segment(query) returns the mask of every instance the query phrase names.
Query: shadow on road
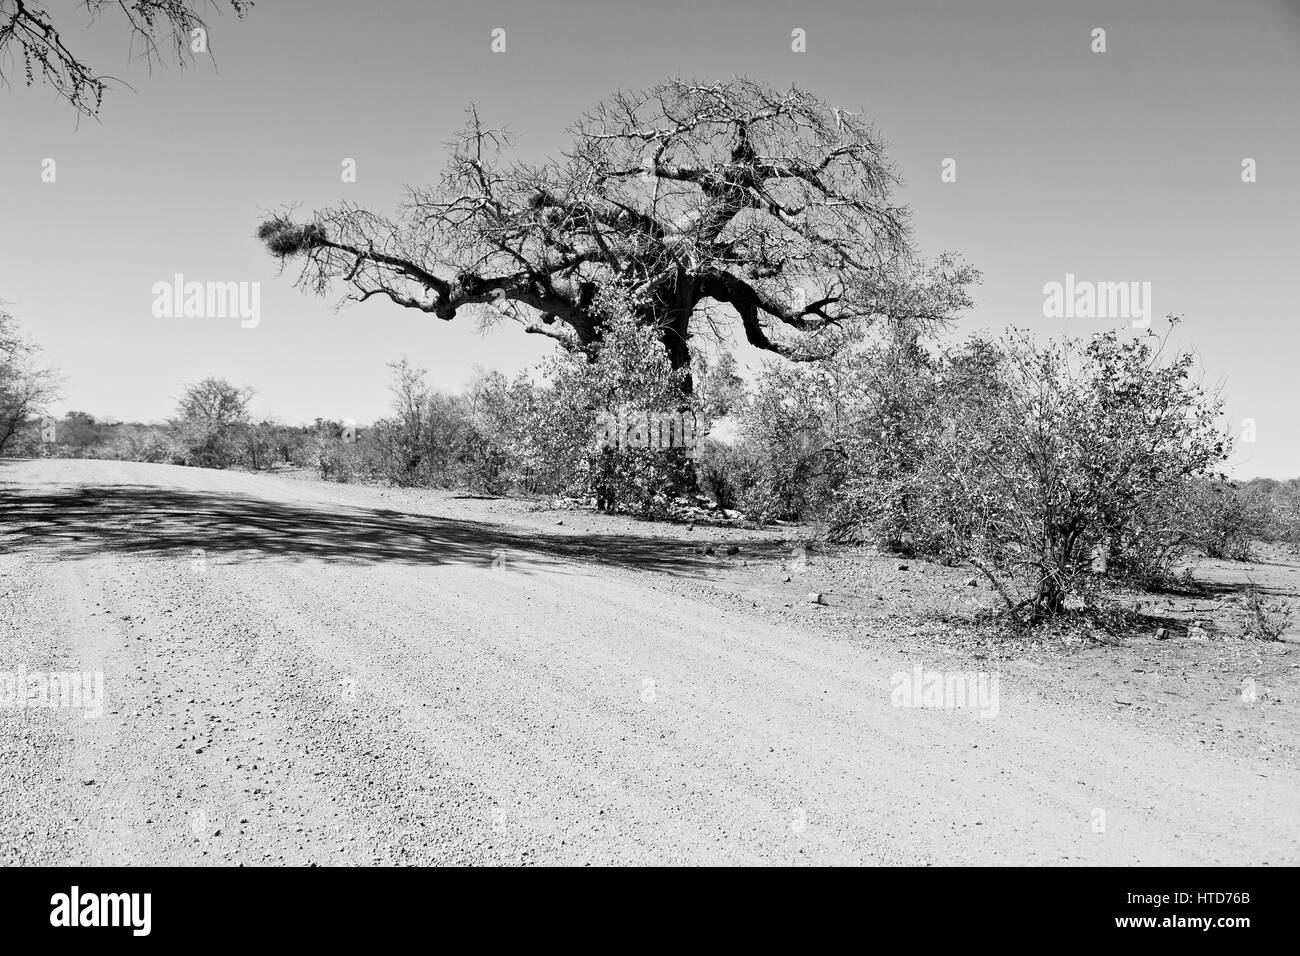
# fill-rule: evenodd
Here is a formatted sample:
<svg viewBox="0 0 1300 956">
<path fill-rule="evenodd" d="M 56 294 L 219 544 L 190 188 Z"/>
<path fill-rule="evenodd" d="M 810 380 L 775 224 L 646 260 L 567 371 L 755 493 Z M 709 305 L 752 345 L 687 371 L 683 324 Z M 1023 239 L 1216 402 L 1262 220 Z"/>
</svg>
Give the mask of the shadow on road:
<svg viewBox="0 0 1300 956">
<path fill-rule="evenodd" d="M 187 557 L 200 548 L 209 557 L 225 554 L 247 558 L 276 557 L 358 563 L 389 562 L 417 565 L 462 563 L 490 565 L 501 550 L 513 569 L 516 556 L 536 565 L 569 559 L 679 573 L 701 570 L 707 565 L 682 541 L 635 536 L 592 534 L 565 536 L 530 531 L 522 532 L 475 520 L 458 520 L 379 509 L 317 507 L 226 493 L 199 492 L 140 485 L 113 485 L 7 493 L 0 497 L 0 544 L 7 548 L 34 548 L 50 552 L 51 557 L 92 557 L 110 553 L 168 554 Z"/>
</svg>

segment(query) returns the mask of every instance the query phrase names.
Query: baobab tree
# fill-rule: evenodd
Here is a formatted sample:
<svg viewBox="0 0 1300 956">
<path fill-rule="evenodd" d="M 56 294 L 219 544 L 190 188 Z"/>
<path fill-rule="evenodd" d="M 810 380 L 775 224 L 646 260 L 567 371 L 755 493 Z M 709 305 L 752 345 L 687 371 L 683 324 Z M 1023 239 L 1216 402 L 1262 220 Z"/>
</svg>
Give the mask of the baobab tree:
<svg viewBox="0 0 1300 956">
<path fill-rule="evenodd" d="M 752 346 L 796 360 L 817 358 L 845 325 L 883 319 L 922 328 L 948 322 L 969 303 L 965 289 L 975 272 L 946 255 L 929 268 L 920 264 L 911 245 L 907 210 L 890 200 L 898 180 L 879 138 L 856 114 L 832 108 L 797 87 L 780 92 L 743 78 L 709 85 L 675 77 L 642 92 L 613 94 L 569 128 L 574 144 L 558 159 L 539 163 L 503 162 L 508 133 L 485 124 L 473 108 L 437 184 L 410 189 L 395 219 L 348 203 L 319 211 L 306 223 L 281 214 L 261 223 L 257 234 L 277 257 L 301 259 L 300 286 L 321 295 L 341 281 L 347 299 L 381 298 L 449 322 L 469 306 L 489 306 L 518 322 L 526 333 L 548 336 L 570 350 L 593 350 L 619 308 L 656 335 L 689 392 L 690 339 L 702 329 L 719 333 L 729 317 Z"/>
</svg>

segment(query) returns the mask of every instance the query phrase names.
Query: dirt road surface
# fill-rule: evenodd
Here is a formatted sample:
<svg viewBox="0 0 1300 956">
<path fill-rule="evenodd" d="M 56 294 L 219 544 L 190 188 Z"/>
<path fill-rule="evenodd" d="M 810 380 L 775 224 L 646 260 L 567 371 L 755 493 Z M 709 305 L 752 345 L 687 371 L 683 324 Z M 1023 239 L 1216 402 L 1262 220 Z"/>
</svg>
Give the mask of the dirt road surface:
<svg viewBox="0 0 1300 956">
<path fill-rule="evenodd" d="M 103 716 L 67 707 L 0 707 L 0 863 L 11 864 L 732 864 L 1294 864 L 1300 862 L 1300 782 L 1293 746 L 1294 683 L 1268 686 L 1252 709 L 1223 690 L 1222 718 L 1145 719 L 1113 691 L 1063 692 L 1053 664 L 982 662 L 998 678 L 996 716 L 987 708 L 894 706 L 894 674 L 958 666 L 924 646 L 873 634 L 872 626 L 834 626 L 834 608 L 789 607 L 790 598 L 709 585 L 714 562 L 660 527 L 544 512 L 451 496 L 139 463 L 56 460 L 0 462 L 0 672 L 103 672 Z M 1295 675 L 1295 645 L 1276 645 L 1270 673 Z M 785 583 L 780 564 L 736 563 Z M 744 548 L 761 547 L 762 533 L 750 532 Z"/>
</svg>

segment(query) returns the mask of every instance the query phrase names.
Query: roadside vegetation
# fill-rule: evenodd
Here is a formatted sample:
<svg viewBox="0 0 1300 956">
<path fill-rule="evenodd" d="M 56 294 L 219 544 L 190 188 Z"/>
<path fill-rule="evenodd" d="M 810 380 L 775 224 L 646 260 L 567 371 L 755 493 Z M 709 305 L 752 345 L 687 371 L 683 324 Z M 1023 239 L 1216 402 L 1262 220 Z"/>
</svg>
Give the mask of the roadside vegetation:
<svg viewBox="0 0 1300 956">
<path fill-rule="evenodd" d="M 796 88 L 777 90 L 740 78 L 712 85 L 674 77 L 640 93 L 616 93 L 571 126 L 572 147 L 548 163 L 508 161 L 509 138 L 470 110 L 439 182 L 410 190 L 395 218 L 350 205 L 320 210 L 301 223 L 282 213 L 260 222 L 255 235 L 281 264 L 296 263 L 304 292 L 386 302 L 449 322 L 474 315 L 484 327 L 504 326 L 553 339 L 557 351 L 539 367 L 513 377 L 482 370 L 459 392 L 440 391 L 405 357 L 390 364 L 391 414 L 372 423 L 318 419 L 307 426 L 255 419 L 248 410 L 252 390 L 215 377 L 186 386 L 171 420 L 154 424 L 106 422 L 79 410 L 51 423 L 40 412 L 54 396 L 52 381 L 6 315 L 0 316 L 0 454 L 129 459 L 213 468 L 306 469 L 327 480 L 546 498 L 646 518 L 707 518 L 812 524 L 821 539 L 968 569 L 999 596 L 1003 618 L 1020 625 L 1103 611 L 1109 589 L 1177 590 L 1190 555 L 1246 561 L 1256 540 L 1300 542 L 1300 481 L 1233 483 L 1223 473 L 1233 442 L 1217 424 L 1222 404 L 1193 378 L 1194 359 L 1153 332 L 1102 331 L 1086 339 L 1050 339 L 1019 331 L 958 338 L 953 333 L 980 274 L 951 253 L 918 259 L 906 208 L 891 198 L 899 178 L 872 126 Z M 757 375 L 741 377 L 732 348 L 740 338 L 763 360 Z M 1265 636 L 1278 628 L 1261 605 L 1251 627 Z"/>
<path fill-rule="evenodd" d="M 5 455 L 121 459 L 205 467 L 308 472 L 326 480 L 552 499 L 649 518 L 673 518 L 685 501 L 699 514 L 816 526 L 822 539 L 967 569 L 998 595 L 1008 619 L 1037 622 L 1096 605 L 1110 587 L 1163 592 L 1187 585 L 1180 571 L 1196 555 L 1246 562 L 1256 541 L 1300 543 L 1300 480 L 1232 482 L 1218 472 L 1232 446 L 1215 425 L 1218 404 L 1190 381 L 1190 355 L 1165 355 L 1155 336 L 1038 343 L 1021 332 L 945 345 L 873 336 L 850 342 L 819 364 L 773 361 L 751 382 L 738 375 L 730 357 L 698 362 L 690 409 L 702 425 L 694 459 L 682 448 L 608 447 L 598 419 L 601 410 L 630 406 L 680 410 L 675 375 L 655 341 L 629 324 L 614 330 L 593 360 L 561 352 L 530 376 L 479 372 L 462 392 L 433 390 L 422 370 L 403 359 L 390 365 L 391 415 L 363 424 L 320 419 L 305 427 L 255 419 L 247 409 L 253 391 L 213 378 L 186 387 L 170 420 L 155 424 L 109 422 L 79 411 L 48 423 L 27 408 L 4 449 Z M 1258 598 L 1248 620 L 1250 634 L 1270 638 L 1284 629 L 1283 610 Z M 2 395 L 29 396 L 32 391 L 11 383 Z"/>
</svg>

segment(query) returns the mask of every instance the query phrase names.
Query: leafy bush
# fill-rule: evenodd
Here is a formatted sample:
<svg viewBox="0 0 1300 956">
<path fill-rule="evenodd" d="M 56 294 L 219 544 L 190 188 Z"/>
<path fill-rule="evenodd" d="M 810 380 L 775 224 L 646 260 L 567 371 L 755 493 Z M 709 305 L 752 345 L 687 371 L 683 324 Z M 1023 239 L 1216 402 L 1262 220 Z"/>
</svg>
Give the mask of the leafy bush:
<svg viewBox="0 0 1300 956">
<path fill-rule="evenodd" d="M 698 476 L 705 492 L 710 495 L 720 508 L 737 509 L 748 512 L 755 499 L 753 489 L 757 463 L 753 447 L 748 441 L 726 442 L 706 437 L 700 444 L 700 453 L 697 463 Z M 754 512 L 761 513 L 763 509 L 759 506 Z"/>
<path fill-rule="evenodd" d="M 616 300 L 604 304 L 608 324 L 601 344 L 591 353 L 573 352 L 560 355 L 544 365 L 552 386 L 540 394 L 532 419 L 541 427 L 532 433 L 540 458 L 552 467 L 551 490 L 594 495 L 599 508 L 629 510 L 645 516 L 663 515 L 671 498 L 694 488 L 695 472 L 688 450 L 684 447 L 654 448 L 635 440 L 621 442 L 600 423 L 631 423 L 645 416 L 682 416 L 695 423 L 695 435 L 703 435 L 698 405 L 685 399 L 682 388 L 684 370 L 673 371 L 656 334 L 631 320 L 626 305 Z"/>
<path fill-rule="evenodd" d="M 179 404 L 178 412 L 171 425 L 180 446 L 181 463 L 200 467 L 225 468 L 238 463 L 242 457 L 241 447 L 248 420 L 247 404 L 252 395 L 252 390 L 237 387 L 223 380 L 210 378 L 186 387 Z"/>
<path fill-rule="evenodd" d="M 1272 512 L 1269 501 L 1264 495 L 1243 490 L 1225 480 L 1196 482 L 1183 499 L 1190 536 L 1208 557 L 1238 561 L 1251 560 L 1253 541 L 1266 535 Z"/>
<path fill-rule="evenodd" d="M 354 443 L 345 443 L 339 438 L 321 435 L 315 441 L 315 450 L 316 464 L 320 477 L 325 480 L 340 482 L 353 482 L 364 476 L 364 468 L 357 447 Z"/>
<path fill-rule="evenodd" d="M 1060 614 L 1099 550 L 1110 555 L 1115 572 L 1146 577 L 1168 572 L 1187 533 L 1178 523 L 1164 520 L 1191 486 L 1226 456 L 1227 445 L 1211 424 L 1217 408 L 1189 380 L 1193 357 L 1182 353 L 1163 365 L 1149 338 L 1124 341 L 1114 333 L 1094 335 L 1091 340 L 1036 344 L 1024 334 L 1013 334 L 998 342 L 978 340 L 946 351 L 933 366 L 934 379 L 903 467 L 854 473 L 849 489 L 861 502 L 861 519 L 893 533 L 901 526 L 920 550 L 971 563 L 991 579 L 1015 610 L 1035 619 Z"/>
<path fill-rule="evenodd" d="M 0 304 L 0 454 L 21 449 L 19 453 L 30 454 L 39 449 L 40 438 L 37 427 L 37 419 L 46 403 L 58 396 L 58 382 L 55 370 L 39 363 L 40 348 L 22 335 L 14 318 Z"/>
<path fill-rule="evenodd" d="M 837 365 L 768 364 L 759 375 L 752 398 L 738 414 L 743 427 L 740 445 L 730 456 L 732 467 L 744 463 L 745 473 L 728 479 L 737 490 L 741 508 L 757 520 L 822 518 L 843 475 L 842 455 L 836 443 L 834 430 L 841 379 Z"/>
</svg>

